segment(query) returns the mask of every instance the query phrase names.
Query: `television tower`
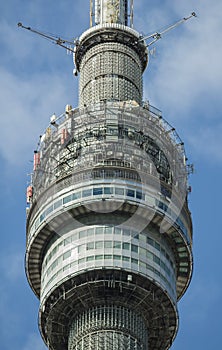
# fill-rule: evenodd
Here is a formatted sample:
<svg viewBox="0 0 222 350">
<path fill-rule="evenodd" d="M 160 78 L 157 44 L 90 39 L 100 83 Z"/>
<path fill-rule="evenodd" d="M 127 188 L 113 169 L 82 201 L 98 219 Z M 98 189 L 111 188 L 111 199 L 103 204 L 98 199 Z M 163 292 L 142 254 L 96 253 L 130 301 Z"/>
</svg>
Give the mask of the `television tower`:
<svg viewBox="0 0 222 350">
<path fill-rule="evenodd" d="M 49 125 L 42 136 L 34 153 L 34 169 L 31 183 L 28 189 L 26 271 L 31 288 L 40 300 L 39 319 L 40 332 L 48 348 L 53 350 L 161 350 L 170 348 L 178 329 L 178 318 L 177 303 L 188 287 L 192 272 L 192 223 L 187 201 L 188 189 L 187 177 L 190 170 L 182 142 L 175 130 L 162 116 L 161 112 L 143 100 L 143 90 L 142 75 L 148 63 L 148 47 L 166 32 L 195 15 L 184 18 L 162 32 L 143 37 L 133 27 L 133 1 L 125 0 L 90 0 L 90 28 L 83 33 L 70 50 L 74 52 L 75 75 L 79 75 L 79 107 L 66 106 L 65 113 L 58 117 L 53 114 Z M 48 37 L 65 48 L 67 43 L 64 39 Z M 48 36 L 18 23 L 23 27 L 44 36 Z"/>
</svg>

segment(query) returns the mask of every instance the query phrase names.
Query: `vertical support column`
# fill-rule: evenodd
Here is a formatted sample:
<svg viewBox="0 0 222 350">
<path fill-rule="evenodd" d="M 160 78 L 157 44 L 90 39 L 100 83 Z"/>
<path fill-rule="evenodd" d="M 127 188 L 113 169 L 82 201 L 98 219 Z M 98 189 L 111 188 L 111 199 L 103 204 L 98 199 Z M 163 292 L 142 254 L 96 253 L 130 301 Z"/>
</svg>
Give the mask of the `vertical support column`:
<svg viewBox="0 0 222 350">
<path fill-rule="evenodd" d="M 133 21 L 134 7 L 134 0 L 131 0 L 130 7 L 130 27 L 133 28 Z"/>
<path fill-rule="evenodd" d="M 93 0 L 90 0 L 90 27 L 94 26 L 93 25 Z"/>
</svg>

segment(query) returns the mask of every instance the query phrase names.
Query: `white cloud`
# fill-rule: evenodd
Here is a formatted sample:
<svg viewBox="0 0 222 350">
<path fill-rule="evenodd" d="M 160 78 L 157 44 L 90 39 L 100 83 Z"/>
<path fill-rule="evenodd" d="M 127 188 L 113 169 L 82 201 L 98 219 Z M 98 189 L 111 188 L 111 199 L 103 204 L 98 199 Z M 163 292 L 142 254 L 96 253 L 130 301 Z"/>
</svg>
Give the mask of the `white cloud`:
<svg viewBox="0 0 222 350">
<path fill-rule="evenodd" d="M 71 93 L 70 95 L 71 88 L 61 76 L 53 75 L 45 73 L 38 76 L 33 74 L 29 79 L 23 80 L 10 72 L 0 69 L 1 78 L 4 83 L 0 89 L 0 99 L 1 111 L 0 128 L 2 131 L 0 141 L 0 152 L 2 157 L 12 164 L 18 165 L 28 160 L 28 158 L 38 141 L 38 136 L 42 133 L 49 123 L 50 116 L 55 112 L 58 114 L 63 111 L 65 104 L 70 103 Z"/>
<path fill-rule="evenodd" d="M 217 6 L 212 6 L 212 2 L 208 4 L 204 1 L 205 5 L 201 8 L 198 19 L 192 19 L 183 26 L 183 30 L 176 29 L 155 46 L 161 45 L 161 52 L 157 59 L 157 63 L 151 63 L 156 69 L 150 87 L 150 93 L 157 99 L 170 109 L 181 114 L 190 110 L 192 111 L 192 107 L 204 97 L 218 94 L 218 89 L 221 85 L 222 79 L 221 61 L 222 53 L 222 47 L 217 43 L 222 41 L 221 23 L 222 3 L 218 3 Z M 147 81 L 150 78 L 147 74 Z"/>
<path fill-rule="evenodd" d="M 2 35 L 0 43 L 1 55 L 0 77 L 0 106 L 1 111 L 0 124 L 1 135 L 0 140 L 0 156 L 12 165 L 23 166 L 32 156 L 32 150 L 35 148 L 38 141 L 38 136 L 43 133 L 49 122 L 49 118 L 54 112 L 59 115 L 63 112 L 66 104 L 72 104 L 76 103 L 78 93 L 72 73 L 72 58 L 66 56 L 66 52 L 38 38 L 33 39 L 33 34 L 17 29 L 16 24 L 12 27 L 6 20 L 0 21 L 0 28 Z M 68 68 L 64 66 L 68 62 L 69 64 Z"/>
</svg>

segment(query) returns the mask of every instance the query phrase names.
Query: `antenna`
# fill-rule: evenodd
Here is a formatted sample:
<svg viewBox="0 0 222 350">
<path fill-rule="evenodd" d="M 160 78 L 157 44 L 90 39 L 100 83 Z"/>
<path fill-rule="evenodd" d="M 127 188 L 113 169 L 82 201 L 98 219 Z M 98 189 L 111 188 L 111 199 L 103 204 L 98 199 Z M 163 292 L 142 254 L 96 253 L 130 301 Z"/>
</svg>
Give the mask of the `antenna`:
<svg viewBox="0 0 222 350">
<path fill-rule="evenodd" d="M 162 36 L 168 32 L 169 31 L 173 29 L 190 19 L 197 16 L 195 12 L 193 12 L 187 17 L 185 17 L 181 19 L 173 24 L 169 26 L 163 30 L 159 32 L 155 32 L 149 35 L 142 36 L 140 40 L 138 41 L 145 41 L 149 39 L 151 39 L 151 41 L 147 43 L 147 47 L 151 46 L 152 45 L 157 41 L 162 38 Z"/>
<path fill-rule="evenodd" d="M 58 45 L 73 53 L 75 53 L 75 46 L 77 45 L 78 39 L 74 39 L 73 42 L 68 40 L 66 40 L 55 35 L 48 35 L 48 34 L 32 28 L 30 27 L 25 26 L 20 22 L 16 25 L 18 25 L 18 27 L 25 29 L 31 32 L 39 35 L 43 37 L 44 38 L 49 40 L 57 45 Z"/>
</svg>

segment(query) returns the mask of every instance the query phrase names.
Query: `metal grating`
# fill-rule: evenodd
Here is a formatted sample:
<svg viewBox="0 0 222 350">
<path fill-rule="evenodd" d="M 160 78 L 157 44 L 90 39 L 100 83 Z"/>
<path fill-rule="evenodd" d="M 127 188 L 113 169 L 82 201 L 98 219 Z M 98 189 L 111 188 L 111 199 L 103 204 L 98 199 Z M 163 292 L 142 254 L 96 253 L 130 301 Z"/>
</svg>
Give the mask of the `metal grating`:
<svg viewBox="0 0 222 350">
<path fill-rule="evenodd" d="M 148 332 L 142 317 L 131 310 L 126 308 L 114 305 L 110 305 L 108 306 L 98 306 L 85 311 L 74 319 L 70 329 L 68 350 L 95 350 L 93 349 L 102 350 L 124 350 L 147 350 L 148 338 Z"/>
</svg>

